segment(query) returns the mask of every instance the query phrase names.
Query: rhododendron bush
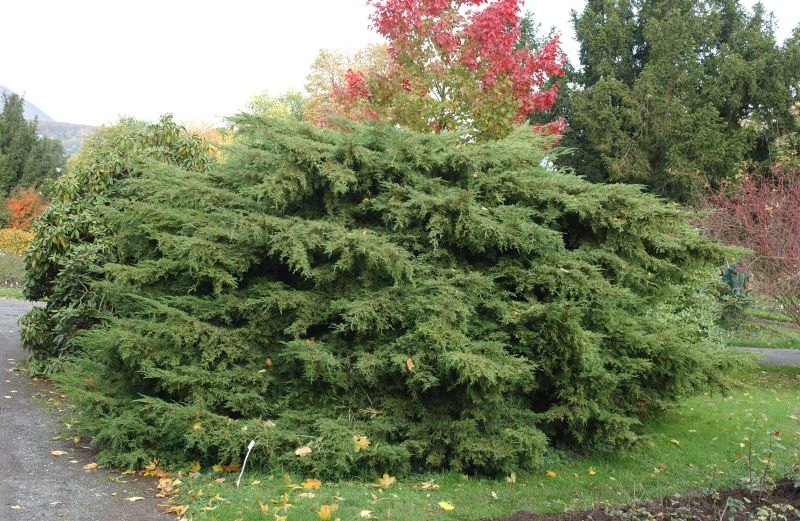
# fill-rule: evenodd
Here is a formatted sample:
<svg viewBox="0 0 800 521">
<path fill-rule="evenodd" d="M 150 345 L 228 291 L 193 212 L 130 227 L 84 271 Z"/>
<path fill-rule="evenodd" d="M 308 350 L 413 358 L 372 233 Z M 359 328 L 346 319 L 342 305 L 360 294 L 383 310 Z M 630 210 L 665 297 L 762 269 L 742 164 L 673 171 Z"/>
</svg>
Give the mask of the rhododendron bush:
<svg viewBox="0 0 800 521">
<path fill-rule="evenodd" d="M 165 463 L 237 464 L 251 439 L 256 443 L 249 460 L 254 466 L 328 479 L 438 469 L 499 475 L 536 466 L 551 442 L 580 448 L 617 446 L 633 440 L 638 422 L 718 378 L 726 361 L 699 321 L 693 286 L 725 256 L 721 247 L 686 224 L 684 213 L 631 185 L 598 185 L 544 166 L 543 137 L 523 126 L 502 140 L 467 144 L 455 133 L 418 133 L 385 125 L 351 124 L 344 132 L 286 120 L 241 117 L 234 121 L 239 133 L 224 162 L 200 173 L 172 164 L 138 163 L 132 174 L 117 178 L 95 216 L 107 226 L 107 258 L 86 281 L 101 317 L 69 340 L 71 358 L 57 378 L 69 390 L 80 426 L 94 433 L 101 460 L 128 467 L 158 458 Z"/>
<path fill-rule="evenodd" d="M 476 138 L 489 139 L 505 136 L 517 125 L 526 121 L 530 114 L 550 109 L 556 100 L 558 85 L 550 80 L 561 74 L 564 61 L 557 37 L 534 50 L 518 45 L 521 35 L 521 0 L 370 0 L 374 10 L 371 16 L 372 25 L 390 44 L 389 51 L 394 60 L 385 70 L 364 71 L 348 70 L 344 81 L 332 90 L 338 115 L 363 120 L 379 120 L 418 130 L 461 130 Z M 544 131 L 559 132 L 562 122 L 552 122 Z"/>
<path fill-rule="evenodd" d="M 783 311 L 800 325 L 800 171 L 781 165 L 774 165 L 766 175 L 747 175 L 735 183 L 708 195 L 706 201 L 709 207 L 717 210 L 705 220 L 705 225 L 711 234 L 722 241 L 751 249 L 752 253 L 747 260 L 747 264 L 754 275 L 755 283 L 759 290 L 772 297 L 783 306 Z"/>
</svg>

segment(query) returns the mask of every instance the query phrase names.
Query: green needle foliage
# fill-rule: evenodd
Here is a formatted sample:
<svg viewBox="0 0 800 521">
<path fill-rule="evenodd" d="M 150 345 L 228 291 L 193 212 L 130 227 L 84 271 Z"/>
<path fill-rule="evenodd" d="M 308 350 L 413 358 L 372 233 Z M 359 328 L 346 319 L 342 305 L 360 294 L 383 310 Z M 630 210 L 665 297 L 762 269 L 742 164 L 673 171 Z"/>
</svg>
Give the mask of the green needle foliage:
<svg viewBox="0 0 800 521">
<path fill-rule="evenodd" d="M 189 133 L 169 116 L 165 116 L 157 123 L 151 124 L 129 119 L 97 131 L 83 146 L 80 155 L 70 162 L 68 172 L 56 180 L 52 189 L 52 203 L 34 224 L 35 236 L 26 254 L 25 295 L 30 300 L 47 300 L 46 308 L 36 308 L 22 319 L 21 335 L 26 348 L 34 354 L 31 370 L 50 372 L 51 361 L 74 350 L 72 340 L 76 332 L 93 325 L 105 307 L 102 295 L 98 295 L 91 287 L 98 274 L 95 268 L 105 262 L 111 253 L 110 237 L 112 233 L 102 211 L 110 198 L 116 197 L 116 182 L 127 177 L 137 175 L 145 161 L 154 161 L 177 165 L 193 172 L 205 171 L 214 159 L 209 143 L 203 138 Z"/>
<path fill-rule="evenodd" d="M 108 309 L 102 322 L 72 339 L 81 352 L 58 378 L 75 395 L 82 426 L 94 432 L 104 461 L 130 466 L 148 461 L 226 463 L 239 460 L 249 440 L 257 440 L 250 462 L 260 467 L 328 478 L 404 473 L 416 469 L 439 469 L 496 474 L 535 466 L 550 442 L 580 447 L 615 446 L 631 441 L 640 418 L 663 409 L 680 396 L 714 382 L 729 362 L 712 343 L 694 307 L 702 300 L 693 289 L 725 251 L 687 225 L 684 213 L 631 185 L 597 185 L 548 167 L 541 138 L 525 127 L 498 142 L 460 145 L 457 136 L 426 134 L 354 123 L 344 132 L 312 127 L 304 123 L 242 116 L 235 120 L 239 136 L 226 161 L 204 175 L 156 162 L 117 182 L 101 213 L 110 230 L 114 261 L 105 264 L 93 287 Z M 364 435 L 371 443 L 363 449 L 355 441 Z"/>
</svg>

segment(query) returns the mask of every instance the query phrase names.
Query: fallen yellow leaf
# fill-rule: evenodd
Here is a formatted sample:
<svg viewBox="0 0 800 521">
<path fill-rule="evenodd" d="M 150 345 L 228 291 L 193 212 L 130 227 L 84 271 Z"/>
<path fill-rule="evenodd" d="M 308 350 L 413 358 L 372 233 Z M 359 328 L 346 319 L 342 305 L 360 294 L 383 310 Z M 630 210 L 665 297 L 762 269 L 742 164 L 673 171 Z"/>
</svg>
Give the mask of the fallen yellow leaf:
<svg viewBox="0 0 800 521">
<path fill-rule="evenodd" d="M 513 471 L 506 479 L 507 482 L 512 484 L 516 483 L 517 477 L 515 473 Z"/>
<path fill-rule="evenodd" d="M 198 462 L 200 461 L 195 461 L 194 463 L 193 461 L 190 467 L 190 471 L 194 473 L 199 472 L 201 469 L 202 468 L 200 463 Z"/>
<path fill-rule="evenodd" d="M 409 371 L 413 371 L 414 367 L 414 363 L 412 359 L 410 358 L 409 357 L 406 361 L 406 366 Z"/>
<path fill-rule="evenodd" d="M 262 512 L 266 513 L 269 509 L 269 505 L 268 503 L 264 504 L 265 503 L 258 502 L 260 508 Z"/>
<path fill-rule="evenodd" d="M 680 441 L 676 439 L 671 439 L 670 442 L 675 445 L 678 446 L 680 446 Z"/>
<path fill-rule="evenodd" d="M 491 497 L 496 500 L 498 499 L 498 496 L 496 492 L 494 491 L 491 492 Z"/>
<path fill-rule="evenodd" d="M 212 465 L 212 471 L 217 472 L 223 472 L 223 468 L 222 465 L 216 464 L 214 465 Z"/>
<path fill-rule="evenodd" d="M 321 480 L 314 478 L 307 478 L 302 484 L 302 488 L 308 490 L 319 490 L 321 487 Z"/>
<path fill-rule="evenodd" d="M 587 472 L 590 475 L 594 476 L 596 473 L 596 472 L 593 468 L 589 468 Z"/>
<path fill-rule="evenodd" d="M 374 518 L 372 511 L 367 510 L 363 510 L 360 512 L 360 516 L 361 518 L 370 519 Z"/>
<path fill-rule="evenodd" d="M 67 452 L 65 451 L 57 450 L 53 450 L 55 451 L 51 451 L 50 454 L 55 457 L 59 457 L 67 454 Z"/>
<path fill-rule="evenodd" d="M 202 428 L 202 423 L 198 421 L 199 422 L 195 422 L 192 427 L 193 427 L 193 430 L 198 430 Z"/>
<path fill-rule="evenodd" d="M 332 513 L 338 509 L 338 504 L 322 504 L 317 514 L 319 518 L 323 521 L 330 521 Z"/>
<path fill-rule="evenodd" d="M 454 510 L 455 506 L 450 503 L 442 501 L 437 504 L 444 510 L 449 511 Z"/>
<path fill-rule="evenodd" d="M 295 450 L 296 455 L 301 457 L 306 456 L 312 453 L 312 449 L 308 446 L 304 446 Z"/>
<path fill-rule="evenodd" d="M 357 453 L 364 449 L 368 448 L 370 444 L 370 441 L 367 436 L 354 436 L 354 440 L 355 452 Z"/>
<path fill-rule="evenodd" d="M 185 514 L 189 507 L 186 505 L 177 505 L 170 507 L 167 511 L 167 513 L 172 513 L 177 515 L 178 516 L 182 516 Z"/>
<path fill-rule="evenodd" d="M 99 465 L 96 463 L 90 463 L 85 465 L 82 467 L 86 470 L 92 470 L 97 469 Z"/>
<path fill-rule="evenodd" d="M 557 475 L 554 471 L 550 470 L 548 470 L 547 472 L 546 470 L 546 475 L 551 478 L 556 478 L 557 476 Z"/>
<path fill-rule="evenodd" d="M 377 480 L 378 483 L 382 488 L 387 489 L 392 485 L 396 483 L 396 478 L 385 473 L 384 473 L 382 477 Z"/>
</svg>

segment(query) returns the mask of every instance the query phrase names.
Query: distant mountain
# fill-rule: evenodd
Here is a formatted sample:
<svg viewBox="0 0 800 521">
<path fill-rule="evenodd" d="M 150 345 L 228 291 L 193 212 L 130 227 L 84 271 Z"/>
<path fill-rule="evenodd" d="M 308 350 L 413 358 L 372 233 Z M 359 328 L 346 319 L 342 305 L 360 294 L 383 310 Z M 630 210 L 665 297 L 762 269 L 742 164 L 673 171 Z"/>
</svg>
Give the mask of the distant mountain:
<svg viewBox="0 0 800 521">
<path fill-rule="evenodd" d="M 26 99 L 24 102 L 24 118 L 31 120 L 38 117 L 38 133 L 43 136 L 61 141 L 68 156 L 76 154 L 80 148 L 82 142 L 99 127 L 94 126 L 61 122 L 55 121 L 43 111 Z M 2 110 L 3 104 L 2 94 L 12 94 L 14 92 L 0 84 L 0 110 Z"/>
<path fill-rule="evenodd" d="M 54 121 L 50 116 L 26 99 L 24 102 L 24 117 L 29 120 L 33 119 L 37 116 L 39 121 L 51 122 Z M 4 104 L 3 99 L 3 95 L 11 94 L 15 93 L 0 84 L 0 109 L 1 111 Z"/>
</svg>

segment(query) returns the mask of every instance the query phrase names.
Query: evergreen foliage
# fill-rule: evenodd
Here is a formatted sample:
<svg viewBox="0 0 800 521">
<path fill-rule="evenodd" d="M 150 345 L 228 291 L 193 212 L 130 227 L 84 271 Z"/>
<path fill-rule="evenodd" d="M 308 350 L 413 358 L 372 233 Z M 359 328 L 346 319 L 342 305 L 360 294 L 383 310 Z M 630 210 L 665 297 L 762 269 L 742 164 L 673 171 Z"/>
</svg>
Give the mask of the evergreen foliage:
<svg viewBox="0 0 800 521">
<path fill-rule="evenodd" d="M 251 438 L 257 444 L 250 461 L 256 465 L 327 478 L 448 468 L 461 471 L 495 474 L 537 465 L 549 442 L 581 447 L 616 446 L 631 440 L 640 418 L 663 409 L 678 397 L 716 381 L 729 360 L 716 349 L 693 291 L 725 252 L 686 224 L 684 213 L 631 185 L 597 185 L 546 166 L 541 137 L 524 127 L 499 141 L 465 146 L 449 133 L 436 135 L 342 122 L 345 132 L 316 128 L 302 122 L 239 116 L 237 141 L 226 162 L 201 175 L 169 164 L 143 163 L 115 182 L 98 213 L 108 232 L 109 260 L 89 284 L 103 307 L 103 321 L 72 339 L 81 354 L 72 358 L 58 377 L 75 399 L 83 426 L 95 433 L 101 460 L 125 466 L 140 464 L 154 456 L 181 464 L 196 458 L 208 463 L 237 461 Z M 360 450 L 355 440 L 365 436 L 371 443 Z"/>
<path fill-rule="evenodd" d="M 17 186 L 41 186 L 45 181 L 56 177 L 63 167 L 65 162 L 63 147 L 59 141 L 37 136 L 37 120 L 28 121 L 24 120 L 24 101 L 21 96 L 14 94 L 4 94 L 2 111 L 0 111 L 0 195 L 6 196 Z"/>
<path fill-rule="evenodd" d="M 708 184 L 717 188 L 721 180 L 733 178 L 743 161 L 772 161 L 770 153 L 776 139 L 796 127 L 789 111 L 797 91 L 793 87 L 793 48 L 791 40 L 782 47 L 775 41 L 774 22 L 759 3 L 750 13 L 736 0 L 712 0 L 701 2 L 689 0 L 589 0 L 581 13 L 572 13 L 580 50 L 581 71 L 569 78 L 578 87 L 562 92 L 561 109 L 569 124 L 562 144 L 575 149 L 575 154 L 565 158 L 565 162 L 593 181 L 642 183 L 663 196 L 680 201 L 694 201 Z"/>
<path fill-rule="evenodd" d="M 89 286 L 95 275 L 93 267 L 103 263 L 109 253 L 108 237 L 111 232 L 102 212 L 109 196 L 113 197 L 115 184 L 121 179 L 135 175 L 144 160 L 178 165 L 192 172 L 204 171 L 214 159 L 208 143 L 201 137 L 189 134 L 168 115 L 155 125 L 133 120 L 125 120 L 116 125 L 100 129 L 84 144 L 79 155 L 70 162 L 69 171 L 55 181 L 52 190 L 52 203 L 34 223 L 35 236 L 25 257 L 26 267 L 25 296 L 32 300 L 47 300 L 46 308 L 36 308 L 23 318 L 21 335 L 26 346 L 34 355 L 34 363 L 70 352 L 72 337 L 76 331 L 89 326 L 97 319 L 103 302 Z"/>
</svg>

